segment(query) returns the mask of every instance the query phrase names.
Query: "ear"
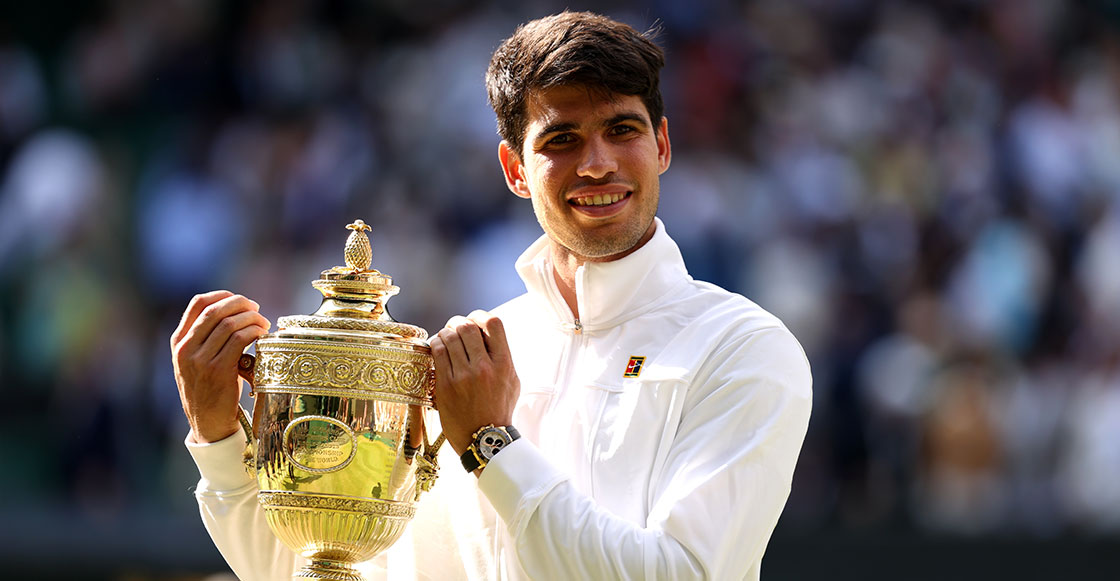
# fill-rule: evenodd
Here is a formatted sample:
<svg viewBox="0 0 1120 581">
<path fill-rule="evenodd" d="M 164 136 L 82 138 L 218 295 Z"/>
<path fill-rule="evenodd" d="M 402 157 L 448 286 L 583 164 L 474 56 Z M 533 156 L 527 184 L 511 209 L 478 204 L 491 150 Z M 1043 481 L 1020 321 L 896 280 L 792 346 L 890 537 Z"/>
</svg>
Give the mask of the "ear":
<svg viewBox="0 0 1120 581">
<path fill-rule="evenodd" d="M 508 142 L 504 140 L 499 145 L 498 154 L 508 188 L 517 196 L 528 199 L 531 195 L 525 174 L 525 169 L 518 153 L 514 151 Z"/>
<path fill-rule="evenodd" d="M 671 145 L 668 132 L 668 118 L 663 116 L 660 124 L 656 131 L 656 139 L 658 148 L 659 174 L 663 173 L 669 168 L 671 160 Z"/>
</svg>

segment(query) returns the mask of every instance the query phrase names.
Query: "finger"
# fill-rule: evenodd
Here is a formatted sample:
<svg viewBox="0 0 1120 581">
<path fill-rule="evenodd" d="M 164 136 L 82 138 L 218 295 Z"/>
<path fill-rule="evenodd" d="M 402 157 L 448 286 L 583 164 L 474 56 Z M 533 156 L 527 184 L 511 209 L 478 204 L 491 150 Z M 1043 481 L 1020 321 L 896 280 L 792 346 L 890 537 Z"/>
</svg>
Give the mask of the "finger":
<svg viewBox="0 0 1120 581">
<path fill-rule="evenodd" d="M 487 318 L 491 316 L 487 311 L 479 310 L 474 310 L 466 318 L 479 327 L 485 345 L 489 352 L 489 344 L 490 338 L 487 333 L 484 325 Z"/>
<path fill-rule="evenodd" d="M 489 358 L 485 339 L 481 330 L 475 322 L 465 317 L 459 316 L 455 316 L 447 324 L 458 336 L 462 342 L 466 354 L 470 362 L 478 362 Z"/>
<path fill-rule="evenodd" d="M 220 300 L 233 295 L 232 292 L 225 290 L 218 290 L 196 295 L 192 298 L 182 316 L 180 323 L 171 336 L 171 341 L 173 346 L 182 340 L 197 318 L 206 307 Z"/>
<path fill-rule="evenodd" d="M 445 328 L 438 333 L 438 336 L 442 341 L 445 347 L 450 364 L 450 379 L 466 372 L 469 368 L 469 359 L 461 339 L 458 334 L 454 330 Z"/>
<path fill-rule="evenodd" d="M 451 363 L 446 346 L 442 339 L 437 335 L 431 338 L 429 342 L 436 371 L 435 375 L 436 383 L 435 392 L 440 392 L 446 388 L 449 375 L 453 372 Z"/>
<path fill-rule="evenodd" d="M 225 318 L 243 312 L 255 312 L 259 310 L 259 305 L 253 301 L 241 295 L 232 295 L 216 302 L 204 308 L 182 341 L 182 345 L 188 349 L 195 349 L 203 344 Z M 230 333 L 236 329 L 229 329 Z"/>
<path fill-rule="evenodd" d="M 502 320 L 501 319 L 484 311 L 477 311 L 472 314 L 472 318 L 478 324 L 487 340 L 487 348 L 492 357 L 496 356 L 503 357 L 509 357 L 510 353 L 508 341 Z"/>
<path fill-rule="evenodd" d="M 267 332 L 267 328 L 257 324 L 250 324 L 237 330 L 231 334 L 214 359 L 215 364 L 221 367 L 234 368 L 237 362 L 247 346 Z"/>
<path fill-rule="evenodd" d="M 218 323 L 197 351 L 198 356 L 203 362 L 217 357 L 231 337 L 241 330 L 252 325 L 260 327 L 266 330 L 271 326 L 269 321 L 257 312 L 253 311 L 247 311 L 225 317 Z M 246 347 L 248 343 L 240 348 Z"/>
</svg>

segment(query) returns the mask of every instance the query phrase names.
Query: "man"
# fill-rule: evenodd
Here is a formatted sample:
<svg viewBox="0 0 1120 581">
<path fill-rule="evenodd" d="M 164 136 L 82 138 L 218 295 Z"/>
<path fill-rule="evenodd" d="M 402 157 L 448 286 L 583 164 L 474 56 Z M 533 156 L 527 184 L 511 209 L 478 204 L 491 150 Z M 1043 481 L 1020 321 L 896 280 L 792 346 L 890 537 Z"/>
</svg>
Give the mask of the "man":
<svg viewBox="0 0 1120 581">
<path fill-rule="evenodd" d="M 366 568 L 370 575 L 518 579 L 758 579 L 762 555 L 786 500 L 811 407 L 809 366 L 798 343 L 778 320 L 743 297 L 689 278 L 678 249 L 656 217 L 660 175 L 670 166 L 671 148 L 659 90 L 662 50 L 628 26 L 588 13 L 564 13 L 525 24 L 496 50 L 486 77 L 489 96 L 500 126 L 499 158 L 509 189 L 531 202 L 545 234 L 516 263 L 529 292 L 493 311 L 455 317 L 430 341 L 437 372 L 435 395 L 444 434 L 471 474 L 446 459 L 434 491 L 422 499 L 408 536 Z M 194 298 L 172 340 L 178 384 L 191 428 L 188 443 L 202 474 L 197 493 L 206 527 L 242 579 L 285 578 L 295 567 L 293 555 L 271 538 L 253 498 L 255 487 L 238 464 L 243 439 L 235 417 L 239 390 L 235 366 L 242 349 L 269 328 L 252 301 L 221 290 Z M 495 452 L 478 441 L 488 435 L 510 442 Z"/>
</svg>

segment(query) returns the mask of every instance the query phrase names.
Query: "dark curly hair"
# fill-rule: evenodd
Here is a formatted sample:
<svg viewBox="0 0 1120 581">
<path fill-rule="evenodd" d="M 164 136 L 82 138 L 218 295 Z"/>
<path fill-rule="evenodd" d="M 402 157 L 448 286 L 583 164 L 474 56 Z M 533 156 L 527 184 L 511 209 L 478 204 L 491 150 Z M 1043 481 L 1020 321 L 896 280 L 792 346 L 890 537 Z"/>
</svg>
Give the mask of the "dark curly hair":
<svg viewBox="0 0 1120 581">
<path fill-rule="evenodd" d="M 664 108 L 659 86 L 660 69 L 664 66 L 664 52 L 649 39 L 656 34 L 656 28 L 642 35 L 630 26 L 593 13 L 568 11 L 523 24 L 497 48 L 491 59 L 486 76 L 486 83 L 490 105 L 496 113 L 499 135 L 521 156 L 528 122 L 527 100 L 530 92 L 565 85 L 584 85 L 611 93 L 640 96 L 655 127 L 660 125 Z"/>
</svg>

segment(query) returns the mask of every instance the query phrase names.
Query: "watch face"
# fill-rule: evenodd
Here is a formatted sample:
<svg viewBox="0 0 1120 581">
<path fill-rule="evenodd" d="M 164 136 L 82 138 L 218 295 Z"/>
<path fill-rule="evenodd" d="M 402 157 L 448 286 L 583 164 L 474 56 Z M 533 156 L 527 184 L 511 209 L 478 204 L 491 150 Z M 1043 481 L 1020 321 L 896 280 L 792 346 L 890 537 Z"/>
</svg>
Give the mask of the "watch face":
<svg viewBox="0 0 1120 581">
<path fill-rule="evenodd" d="M 504 447 L 509 444 L 512 440 L 506 432 L 498 428 L 488 428 L 479 435 L 477 441 L 477 447 L 479 452 L 485 459 L 489 460 L 499 451 Z"/>
</svg>

